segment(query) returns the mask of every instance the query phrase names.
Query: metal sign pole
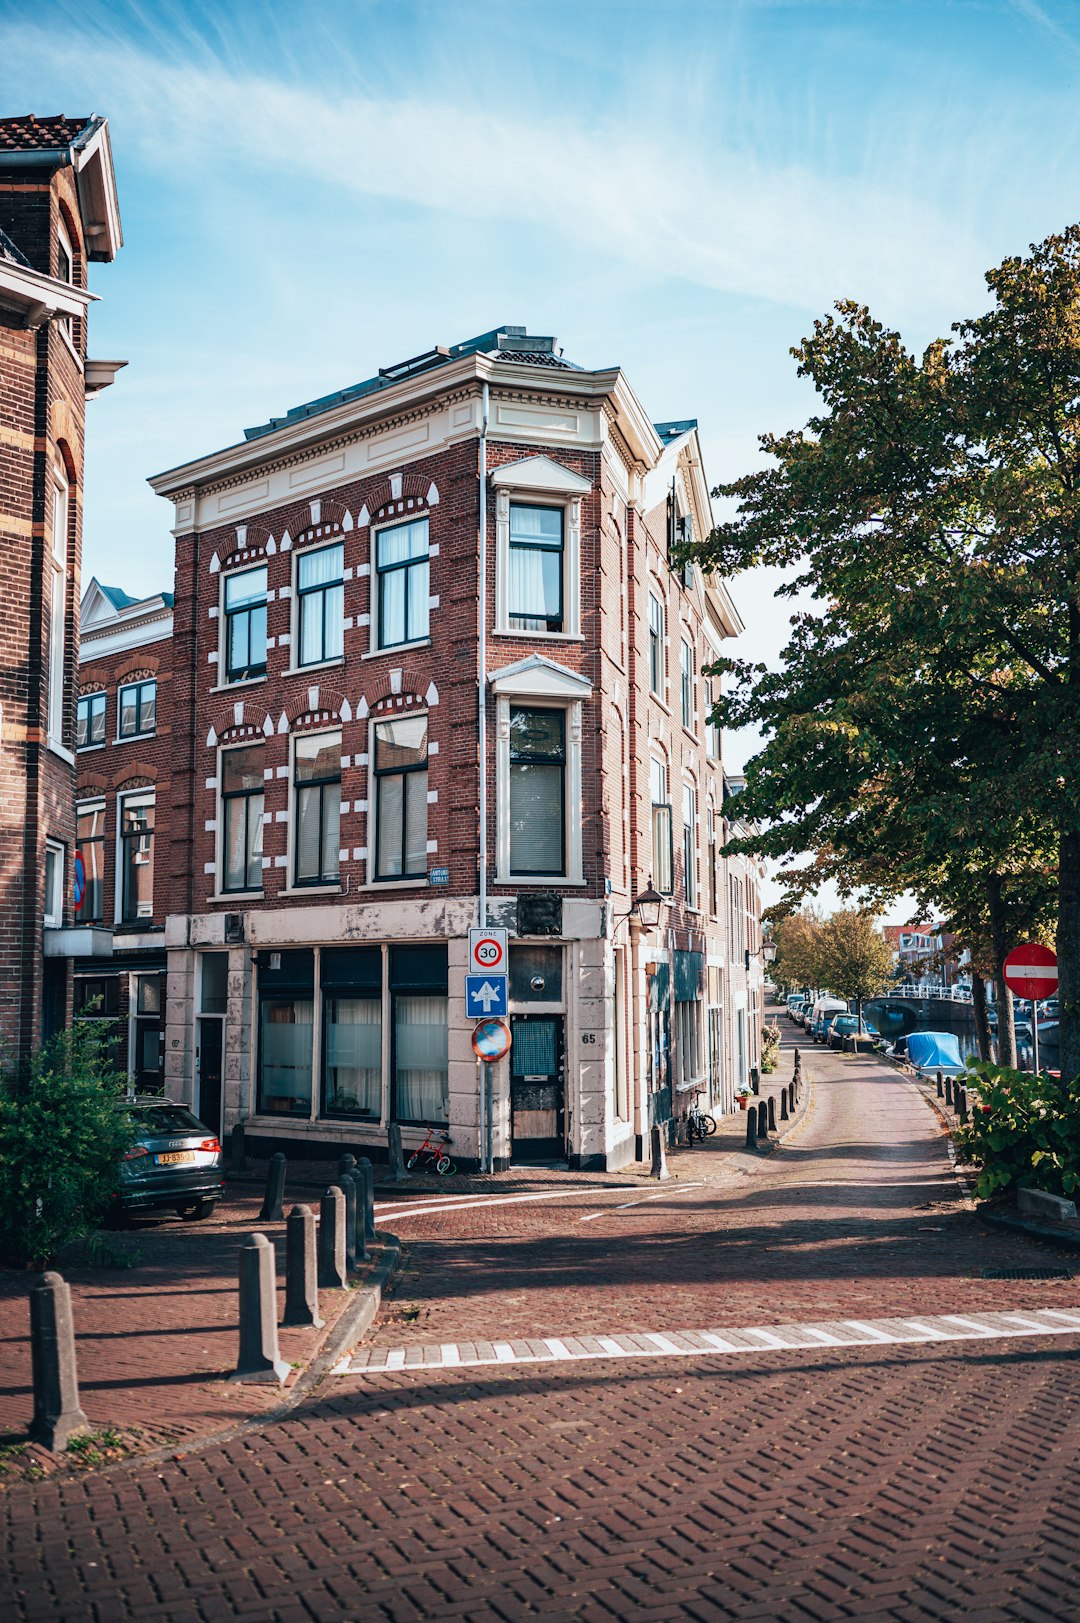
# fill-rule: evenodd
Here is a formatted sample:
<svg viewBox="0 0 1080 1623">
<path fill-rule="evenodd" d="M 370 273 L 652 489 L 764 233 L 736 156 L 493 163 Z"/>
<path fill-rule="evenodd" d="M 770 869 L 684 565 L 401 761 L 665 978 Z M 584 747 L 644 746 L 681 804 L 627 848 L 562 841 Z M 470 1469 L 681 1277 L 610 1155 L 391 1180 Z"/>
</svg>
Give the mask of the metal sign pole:
<svg viewBox="0 0 1080 1623">
<path fill-rule="evenodd" d="M 1032 1015 L 1033 1059 L 1034 1074 L 1037 1078 L 1039 1072 L 1038 1024 L 1037 1000 L 1033 996 L 1031 1000 Z"/>
</svg>

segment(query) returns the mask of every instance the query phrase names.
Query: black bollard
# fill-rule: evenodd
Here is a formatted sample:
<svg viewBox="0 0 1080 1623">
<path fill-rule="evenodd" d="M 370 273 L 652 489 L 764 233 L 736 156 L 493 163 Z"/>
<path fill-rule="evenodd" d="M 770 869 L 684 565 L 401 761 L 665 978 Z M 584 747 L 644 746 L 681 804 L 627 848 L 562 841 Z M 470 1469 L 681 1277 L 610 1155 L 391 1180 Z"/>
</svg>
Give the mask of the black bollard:
<svg viewBox="0 0 1080 1623">
<path fill-rule="evenodd" d="M 770 1094 L 767 1099 L 767 1112 L 768 1128 L 770 1132 L 775 1132 L 777 1128 L 774 1097 Z"/>
<path fill-rule="evenodd" d="M 318 1312 L 315 1223 L 311 1207 L 298 1205 L 293 1207 L 286 1221 L 286 1294 L 283 1327 L 306 1326 L 321 1327 L 324 1322 Z"/>
<path fill-rule="evenodd" d="M 405 1164 L 401 1136 L 400 1124 L 395 1122 L 388 1125 L 388 1157 L 392 1181 L 400 1182 L 406 1179 L 408 1175 Z"/>
<path fill-rule="evenodd" d="M 33 1417 L 30 1429 L 31 1437 L 50 1451 L 63 1451 L 72 1435 L 88 1432 L 90 1428 L 79 1402 L 72 1312 L 69 1286 L 57 1272 L 45 1272 L 30 1294 L 31 1348 L 33 1395 Z"/>
<path fill-rule="evenodd" d="M 760 1095 L 760 1073 L 757 1067 L 751 1067 L 750 1072 L 750 1083 L 752 1091 L 755 1095 Z"/>
<path fill-rule="evenodd" d="M 790 1119 L 788 1100 L 788 1092 L 786 1086 L 781 1089 L 780 1100 L 781 1100 L 780 1121 L 786 1121 Z"/>
<path fill-rule="evenodd" d="M 768 1131 L 768 1108 L 764 1100 L 757 1107 L 757 1133 L 759 1140 L 767 1137 Z"/>
<path fill-rule="evenodd" d="M 357 1171 L 363 1179 L 363 1231 L 363 1239 L 365 1246 L 375 1243 L 376 1233 L 374 1215 L 374 1193 L 375 1181 L 373 1164 L 368 1157 L 361 1157 L 357 1164 Z"/>
<path fill-rule="evenodd" d="M 276 1151 L 269 1160 L 263 1205 L 259 1215 L 259 1221 L 278 1221 L 284 1217 L 283 1204 L 287 1163 L 285 1155 Z"/>
<path fill-rule="evenodd" d="M 954 1093 L 954 1099 L 959 1119 L 962 1123 L 968 1121 L 968 1109 L 966 1089 L 957 1083 Z"/>
<path fill-rule="evenodd" d="M 945 1077 L 945 1100 L 948 1105 L 952 1106 L 954 1102 L 953 1097 L 953 1084 L 951 1076 Z"/>
<path fill-rule="evenodd" d="M 357 1164 L 356 1157 L 349 1152 L 344 1152 L 339 1156 L 338 1169 L 339 1175 L 353 1171 Z"/>
<path fill-rule="evenodd" d="M 667 1166 L 664 1140 L 666 1133 L 666 1127 L 658 1126 L 653 1126 L 650 1133 L 651 1149 L 651 1160 L 650 1177 L 664 1182 L 671 1177 Z"/>
<path fill-rule="evenodd" d="M 355 1267 L 370 1260 L 370 1254 L 366 1240 L 365 1215 L 365 1204 L 367 1193 L 367 1181 L 365 1177 L 361 1160 L 348 1177 L 355 1192 L 355 1204 L 351 1213 L 352 1224 L 353 1260 L 351 1266 Z"/>
<path fill-rule="evenodd" d="M 236 1174 L 242 1174 L 246 1168 L 245 1139 L 245 1130 L 242 1122 L 235 1122 L 232 1127 L 230 1133 L 230 1153 L 231 1171 Z"/>
<path fill-rule="evenodd" d="M 936 1089 L 937 1097 L 941 1099 L 944 1095 L 943 1079 L 941 1070 L 936 1071 Z"/>
<path fill-rule="evenodd" d="M 747 1150 L 757 1150 L 757 1107 L 748 1107 L 746 1113 L 747 1118 L 746 1129 L 746 1142 L 745 1146 Z"/>
<path fill-rule="evenodd" d="M 346 1267 L 349 1272 L 355 1270 L 357 1258 L 357 1246 L 356 1239 L 360 1193 L 358 1176 L 354 1170 L 341 1175 L 336 1184 L 342 1191 L 345 1203 L 345 1235 Z"/>
<path fill-rule="evenodd" d="M 334 1185 L 327 1189 L 321 1199 L 318 1241 L 318 1287 L 335 1289 L 342 1288 L 347 1284 L 347 1272 L 345 1238 L 346 1214 L 344 1193 L 339 1186 Z"/>
<path fill-rule="evenodd" d="M 265 1235 L 256 1232 L 239 1253 L 239 1350 L 237 1367 L 231 1379 L 283 1385 L 289 1373 L 289 1366 L 280 1357 L 277 1326 L 275 1266 L 275 1250 Z"/>
</svg>

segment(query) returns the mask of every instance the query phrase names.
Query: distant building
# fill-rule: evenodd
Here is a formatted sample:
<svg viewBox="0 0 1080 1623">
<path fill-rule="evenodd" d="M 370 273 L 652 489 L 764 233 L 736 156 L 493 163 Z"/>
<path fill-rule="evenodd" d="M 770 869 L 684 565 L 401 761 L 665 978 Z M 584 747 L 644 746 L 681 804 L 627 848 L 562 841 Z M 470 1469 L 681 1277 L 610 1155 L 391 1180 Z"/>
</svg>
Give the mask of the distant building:
<svg viewBox="0 0 1080 1623">
<path fill-rule="evenodd" d="M 73 857 L 75 846 L 75 683 L 81 556 L 85 401 L 110 383 L 121 362 L 92 361 L 87 353 L 88 261 L 112 261 L 122 242 L 107 123 L 104 118 L 25 117 L 0 119 L 0 603 L 0 1004 L 0 1062 L 18 1061 L 67 1022 L 72 1005 L 68 929 L 73 923 Z"/>
</svg>

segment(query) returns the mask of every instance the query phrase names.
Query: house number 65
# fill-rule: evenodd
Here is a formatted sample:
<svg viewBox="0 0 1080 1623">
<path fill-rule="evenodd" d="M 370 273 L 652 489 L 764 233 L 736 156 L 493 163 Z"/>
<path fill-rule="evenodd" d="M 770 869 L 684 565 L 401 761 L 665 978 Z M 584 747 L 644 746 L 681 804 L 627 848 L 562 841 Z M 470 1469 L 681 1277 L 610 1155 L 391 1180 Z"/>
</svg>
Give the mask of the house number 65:
<svg viewBox="0 0 1080 1623">
<path fill-rule="evenodd" d="M 585 1033 L 582 1037 L 582 1042 L 587 1045 L 591 1044 L 595 1044 L 596 1040 L 595 1034 L 591 1033 Z"/>
</svg>

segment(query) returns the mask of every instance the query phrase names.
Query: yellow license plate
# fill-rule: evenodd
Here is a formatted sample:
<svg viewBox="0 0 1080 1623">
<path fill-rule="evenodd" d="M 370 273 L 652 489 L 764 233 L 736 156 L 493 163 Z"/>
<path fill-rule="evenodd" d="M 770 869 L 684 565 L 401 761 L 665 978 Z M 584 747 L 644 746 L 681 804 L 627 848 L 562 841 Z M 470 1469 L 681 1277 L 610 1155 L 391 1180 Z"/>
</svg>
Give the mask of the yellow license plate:
<svg viewBox="0 0 1080 1623">
<path fill-rule="evenodd" d="M 159 1154 L 155 1157 L 156 1164 L 161 1165 L 184 1163 L 191 1163 L 195 1161 L 195 1152 L 191 1150 L 171 1152 Z"/>
</svg>

